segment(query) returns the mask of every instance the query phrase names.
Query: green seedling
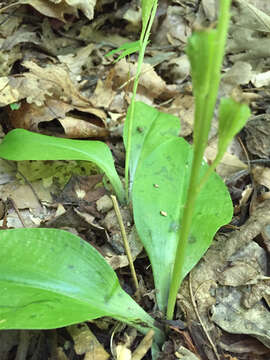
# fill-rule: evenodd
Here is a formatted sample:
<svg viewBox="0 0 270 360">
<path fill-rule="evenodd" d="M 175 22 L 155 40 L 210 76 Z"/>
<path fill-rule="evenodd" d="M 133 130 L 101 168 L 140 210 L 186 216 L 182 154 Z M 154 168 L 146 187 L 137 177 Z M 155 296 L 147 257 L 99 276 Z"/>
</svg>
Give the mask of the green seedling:
<svg viewBox="0 0 270 360">
<path fill-rule="evenodd" d="M 157 0 L 144 0 L 142 4 L 142 33 L 137 45 L 139 49 L 138 68 L 134 82 L 133 97 L 127 115 L 123 136 L 126 149 L 125 192 L 115 169 L 111 153 L 107 146 L 101 142 L 69 140 L 45 136 L 18 129 L 11 131 L 0 145 L 0 157 L 11 160 L 88 160 L 96 163 L 109 179 L 120 202 L 132 202 L 136 229 L 151 261 L 156 289 L 158 308 L 172 320 L 177 293 L 183 279 L 201 258 L 211 243 L 215 232 L 231 220 L 233 207 L 229 194 L 222 180 L 214 171 L 232 138 L 244 125 L 250 113 L 249 108 L 230 99 L 221 99 L 219 110 L 219 139 L 217 156 L 210 168 L 203 160 L 203 156 L 216 102 L 228 25 L 230 0 L 221 0 L 219 21 L 217 29 L 208 29 L 195 32 L 189 40 L 187 51 L 191 65 L 195 108 L 194 142 L 193 147 L 178 136 L 180 128 L 179 119 L 135 100 L 141 67 L 157 6 Z M 105 316 L 109 316 L 136 327 L 143 332 L 154 328 L 156 343 L 161 344 L 165 336 L 151 317 L 122 290 L 115 273 L 96 250 L 76 236 L 64 231 L 52 229 L 17 229 L 2 232 L 1 243 L 0 284 L 4 291 L 0 292 L 0 329 L 29 329 L 54 328 Z M 126 51 L 132 47 L 127 46 L 120 49 Z"/>
<path fill-rule="evenodd" d="M 15 111 L 13 110 L 19 110 L 21 105 L 20 103 L 15 103 L 17 102 L 13 103 L 9 105 L 11 110 Z"/>
</svg>

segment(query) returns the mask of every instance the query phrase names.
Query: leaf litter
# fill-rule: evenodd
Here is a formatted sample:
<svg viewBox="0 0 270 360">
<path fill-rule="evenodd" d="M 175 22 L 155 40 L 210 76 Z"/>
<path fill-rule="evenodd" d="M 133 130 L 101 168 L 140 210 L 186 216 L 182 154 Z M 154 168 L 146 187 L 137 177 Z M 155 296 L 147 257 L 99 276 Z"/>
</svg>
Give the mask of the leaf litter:
<svg viewBox="0 0 270 360">
<path fill-rule="evenodd" d="M 224 228 L 204 257 L 184 282 L 178 299 L 177 318 L 186 320 L 187 328 L 183 330 L 171 325 L 171 331 L 160 358 L 169 359 L 214 358 L 217 350 L 224 358 L 249 359 L 264 359 L 270 356 L 269 311 L 269 275 L 267 264 L 270 247 L 269 222 L 269 143 L 269 60 L 270 6 L 267 0 L 236 0 L 232 8 L 232 20 L 223 70 L 224 74 L 220 91 L 222 95 L 234 94 L 251 104 L 253 116 L 239 136 L 242 145 L 231 146 L 217 170 L 228 184 L 235 207 L 235 215 L 230 228 Z M 64 1 L 22 0 L 16 3 L 12 1 L 1 4 L 0 13 L 0 114 L 2 135 L 13 127 L 69 138 L 101 139 L 109 144 L 112 149 L 121 173 L 121 140 L 124 117 L 130 100 L 136 57 L 131 56 L 115 64 L 103 55 L 126 42 L 137 40 L 140 29 L 140 11 L 136 1 L 125 2 L 108 0 L 90 1 Z M 127 291 L 131 291 L 130 278 L 125 268 L 128 263 L 121 244 L 119 230 L 108 201 L 109 192 L 105 180 L 95 170 L 75 172 L 85 167 L 75 162 L 63 162 L 64 174 L 58 161 L 55 165 L 40 162 L 16 167 L 1 161 L 0 166 L 1 195 L 5 204 L 1 222 L 2 229 L 22 226 L 19 213 L 29 227 L 43 226 L 65 228 L 77 233 L 92 243 L 118 271 L 122 284 Z M 217 16 L 216 2 L 210 0 L 196 1 L 164 1 L 160 2 L 151 42 L 144 63 L 137 98 L 180 118 L 184 137 L 191 135 L 194 108 L 189 75 L 189 68 L 184 50 L 188 37 L 195 26 L 207 26 L 215 21 Z M 22 359 L 35 359 L 36 353 L 31 344 L 36 341 L 45 359 L 57 354 L 58 358 L 76 358 L 79 353 L 75 338 L 71 339 L 65 329 L 51 334 L 44 332 L 22 332 L 2 332 L 0 354 L 1 359 L 9 359 L 14 348 Z M 96 345 L 84 351 L 84 358 L 108 359 L 110 336 L 116 358 L 129 358 L 139 342 L 138 333 L 132 335 L 132 341 L 125 341 L 131 329 L 112 330 L 113 320 L 106 325 L 106 319 L 78 326 L 77 334 Z M 153 307 L 153 296 L 148 296 L 153 288 L 151 273 L 141 245 L 137 244 L 133 250 L 138 273 L 144 281 L 144 304 L 151 311 Z M 205 157 L 209 163 L 214 157 L 217 145 L 216 139 L 217 127 L 214 123 Z M 123 209 L 131 236 L 136 237 L 128 209 Z M 212 346 L 201 346 L 209 341 L 205 333 L 212 339 Z M 19 110 L 13 110 L 12 104 L 19 104 Z M 54 342 L 49 341 L 52 336 L 57 336 Z M 25 344 L 24 356 L 21 345 Z M 20 173 L 25 179 L 19 181 Z"/>
</svg>

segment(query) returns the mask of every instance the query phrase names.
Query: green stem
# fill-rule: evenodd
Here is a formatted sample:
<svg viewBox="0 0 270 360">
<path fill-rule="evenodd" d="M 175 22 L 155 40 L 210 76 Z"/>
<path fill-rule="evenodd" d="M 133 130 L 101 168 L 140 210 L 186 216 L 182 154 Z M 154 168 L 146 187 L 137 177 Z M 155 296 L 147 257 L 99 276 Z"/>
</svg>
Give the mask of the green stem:
<svg viewBox="0 0 270 360">
<path fill-rule="evenodd" d="M 173 316 L 177 293 L 183 279 L 183 270 L 186 254 L 186 250 L 188 242 L 188 238 L 190 231 L 196 198 L 200 189 L 199 184 L 199 176 L 204 153 L 207 143 L 207 139 L 216 101 L 220 79 L 220 71 L 224 54 L 229 22 L 230 13 L 229 12 L 231 0 L 221 0 L 219 14 L 219 20 L 217 30 L 217 45 L 215 57 L 212 68 L 211 81 L 211 86 L 205 100 L 205 105 L 203 106 L 201 101 L 197 102 L 198 106 L 195 110 L 195 128 L 197 133 L 193 135 L 196 140 L 194 143 L 194 154 L 187 196 L 184 209 L 182 221 L 182 225 L 180 229 L 179 236 L 170 288 L 167 310 L 167 319 L 171 320 Z M 203 141 L 199 141 L 202 134 Z"/>
<path fill-rule="evenodd" d="M 142 31 L 140 38 L 140 47 L 137 66 L 136 74 L 133 87 L 133 93 L 130 106 L 130 116 L 128 129 L 127 140 L 126 150 L 125 169 L 125 178 L 126 198 L 128 202 L 129 196 L 129 168 L 131 148 L 132 133 L 135 105 L 136 95 L 142 66 L 146 48 L 147 46 L 151 28 L 154 20 L 157 8 L 158 1 L 156 0 L 153 5 L 150 18 L 146 29 L 144 33 Z"/>
</svg>

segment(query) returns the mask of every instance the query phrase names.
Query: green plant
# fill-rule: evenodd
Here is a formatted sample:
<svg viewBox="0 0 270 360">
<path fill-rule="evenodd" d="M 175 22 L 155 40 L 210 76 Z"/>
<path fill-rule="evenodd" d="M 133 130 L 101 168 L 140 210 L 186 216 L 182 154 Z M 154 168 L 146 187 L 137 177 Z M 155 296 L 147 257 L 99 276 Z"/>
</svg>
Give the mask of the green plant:
<svg viewBox="0 0 270 360">
<path fill-rule="evenodd" d="M 230 221 L 232 214 L 232 206 L 229 194 L 221 178 L 213 170 L 222 157 L 230 140 L 243 126 L 249 115 L 249 108 L 230 99 L 221 99 L 219 111 L 219 141 L 217 157 L 210 167 L 202 160 L 216 101 L 228 24 L 230 0 L 221 0 L 220 16 L 217 30 L 207 29 L 195 32 L 189 40 L 187 51 L 191 64 L 193 87 L 196 105 L 193 149 L 185 140 L 178 137 L 180 123 L 176 117 L 163 113 L 143 103 L 134 101 L 142 63 L 157 5 L 157 0 L 144 0 L 142 4 L 142 29 L 140 41 L 124 47 L 124 56 L 139 48 L 138 69 L 134 84 L 133 98 L 127 114 L 124 131 L 124 143 L 126 148 L 125 191 L 115 170 L 111 153 L 104 143 L 93 141 L 89 142 L 49 137 L 19 129 L 11 131 L 0 145 L 0 157 L 11 160 L 87 160 L 95 162 L 108 177 L 120 202 L 132 201 L 136 228 L 151 261 L 157 294 L 158 307 L 168 318 L 172 318 L 177 292 L 184 277 L 197 263 L 210 245 L 214 235 L 220 226 Z M 164 338 L 161 330 L 155 326 L 154 320 L 129 296 L 122 290 L 114 272 L 95 249 L 77 237 L 61 230 L 45 229 L 19 229 L 2 232 L 1 244 L 0 285 L 3 290 L 0 294 L 0 329 L 22 328 L 54 328 L 103 316 L 109 316 L 132 325 L 144 332 L 154 327 L 156 343 L 162 343 Z"/>
</svg>

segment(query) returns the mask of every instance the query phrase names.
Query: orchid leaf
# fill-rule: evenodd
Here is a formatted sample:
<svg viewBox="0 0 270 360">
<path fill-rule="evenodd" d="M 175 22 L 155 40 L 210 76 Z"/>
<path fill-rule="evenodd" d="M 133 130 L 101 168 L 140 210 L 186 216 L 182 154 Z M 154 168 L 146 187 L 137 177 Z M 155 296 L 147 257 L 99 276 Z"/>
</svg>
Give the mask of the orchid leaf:
<svg viewBox="0 0 270 360">
<path fill-rule="evenodd" d="M 175 256 L 182 216 L 187 194 L 187 189 L 190 176 L 193 152 L 191 146 L 182 138 L 171 138 L 156 148 L 145 158 L 136 171 L 132 194 L 134 217 L 137 231 L 150 259 L 153 271 L 158 304 L 161 311 L 165 311 L 168 299 L 168 295 L 172 274 Z M 217 230 L 223 225 L 229 222 L 232 216 L 232 203 L 227 189 L 222 180 L 217 174 L 213 173 L 199 194 L 196 202 L 183 270 L 183 277 L 196 265 L 210 245 Z M 206 172 L 208 166 L 204 163 L 201 169 L 201 176 Z M 143 145 L 147 147 L 147 142 Z"/>
<path fill-rule="evenodd" d="M 29 228 L 31 229 L 16 229 L 2 231 L 0 239 L 1 248 L 0 277 L 0 329 L 48 329 L 61 327 L 105 316 L 109 316 L 136 327 L 141 331 L 145 332 L 154 327 L 154 321 L 120 286 L 116 274 L 96 249 L 80 238 L 66 231 L 54 229 Z M 158 337 L 162 334 L 156 329 Z"/>
<path fill-rule="evenodd" d="M 180 122 L 178 118 L 172 115 L 166 114 L 142 102 L 136 102 L 135 104 L 132 136 L 130 166 L 130 179 L 131 187 L 134 180 L 135 173 L 138 166 L 149 153 L 150 153 L 164 141 L 172 137 L 177 137 L 180 131 Z M 126 119 L 124 130 L 124 141 L 125 147 L 127 142 L 127 135 L 130 118 L 130 109 L 129 107 Z"/>
<path fill-rule="evenodd" d="M 43 135 L 22 129 L 15 129 L 8 133 L 0 145 L 0 157 L 9 160 L 19 161 L 32 160 L 81 160 L 90 161 L 96 164 L 106 175 L 110 181 L 120 201 L 124 203 L 124 190 L 120 179 L 115 169 L 113 158 L 109 148 L 105 143 L 98 141 L 89 141 L 69 139 L 60 138 Z"/>
</svg>

